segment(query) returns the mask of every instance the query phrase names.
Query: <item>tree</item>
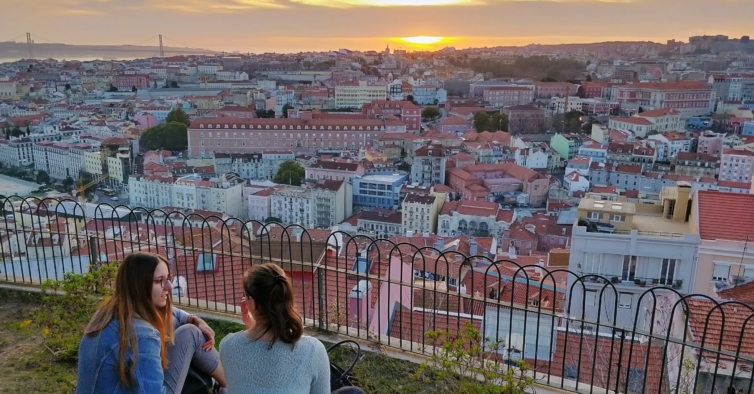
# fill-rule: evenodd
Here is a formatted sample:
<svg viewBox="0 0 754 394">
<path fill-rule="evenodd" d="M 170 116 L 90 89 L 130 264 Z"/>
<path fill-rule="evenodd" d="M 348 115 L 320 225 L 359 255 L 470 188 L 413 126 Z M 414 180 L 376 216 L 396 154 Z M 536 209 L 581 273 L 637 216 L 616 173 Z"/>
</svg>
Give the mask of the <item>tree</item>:
<svg viewBox="0 0 754 394">
<path fill-rule="evenodd" d="M 108 91 L 111 92 L 117 92 L 118 90 L 118 88 L 116 87 L 111 83 Z"/>
<path fill-rule="evenodd" d="M 266 112 L 266 117 L 270 118 L 274 118 L 275 116 L 275 110 L 271 109 L 268 109 Z"/>
<path fill-rule="evenodd" d="M 644 112 L 643 106 L 642 108 L 641 105 L 638 109 L 638 113 L 640 113 Z"/>
<path fill-rule="evenodd" d="M 491 116 L 484 112 L 480 111 L 474 115 L 473 125 L 477 132 L 488 131 L 492 132 L 502 130 L 508 130 L 508 119 L 507 115 L 499 113 L 494 114 Z"/>
<path fill-rule="evenodd" d="M 588 74 L 586 78 L 587 83 L 588 82 L 591 82 L 593 80 L 591 74 Z"/>
<path fill-rule="evenodd" d="M 296 186 L 300 186 L 305 176 L 305 169 L 298 161 L 289 160 L 282 163 L 275 176 L 274 181 L 275 183 L 292 185 Z"/>
<path fill-rule="evenodd" d="M 288 118 L 288 112 L 290 109 L 294 109 L 295 108 L 291 105 L 287 103 L 282 107 L 283 118 Z"/>
<path fill-rule="evenodd" d="M 421 114 L 422 118 L 429 119 L 433 120 L 439 117 L 441 114 L 438 108 L 434 106 L 428 106 L 423 109 Z"/>
<path fill-rule="evenodd" d="M 306 70 L 310 70 L 313 64 L 311 61 L 306 60 L 302 62 L 302 64 Z"/>
<path fill-rule="evenodd" d="M 473 121 L 473 125 L 477 132 L 485 131 L 491 117 L 485 112 L 479 111 L 474 114 Z"/>
<path fill-rule="evenodd" d="M 66 188 L 70 188 L 74 183 L 75 181 L 69 176 L 65 178 L 62 183 Z"/>
<path fill-rule="evenodd" d="M 19 137 L 24 134 L 23 133 L 18 126 L 14 126 L 14 127 L 11 132 L 11 136 L 14 137 Z"/>
<path fill-rule="evenodd" d="M 41 184 L 46 184 L 50 183 L 50 177 L 48 173 L 46 171 L 40 170 L 38 172 L 36 176 L 36 183 Z"/>
<path fill-rule="evenodd" d="M 178 88 L 180 87 L 176 81 L 171 81 L 170 84 L 170 88 Z"/>
<path fill-rule="evenodd" d="M 266 218 L 264 221 L 264 223 L 282 223 L 282 221 L 280 218 L 271 216 L 271 217 Z"/>
<path fill-rule="evenodd" d="M 149 129 L 143 133 L 140 139 L 140 144 L 146 148 L 152 150 L 166 149 L 172 151 L 181 151 L 186 150 L 188 145 L 187 128 L 185 124 L 177 122 L 172 122 L 156 126 Z"/>
<path fill-rule="evenodd" d="M 540 80 L 540 82 L 557 82 L 557 80 L 551 77 L 545 77 Z"/>
<path fill-rule="evenodd" d="M 180 108 L 175 108 L 169 112 L 166 118 L 166 123 L 176 122 L 181 123 L 187 126 L 191 125 L 190 124 L 190 119 L 188 115 Z"/>
<path fill-rule="evenodd" d="M 406 100 L 412 102 L 414 102 L 414 96 L 410 94 L 406 96 Z"/>
<path fill-rule="evenodd" d="M 133 91 L 131 92 L 136 92 L 139 90 L 135 87 L 137 86 L 132 86 L 131 90 Z"/>
<path fill-rule="evenodd" d="M 66 91 L 70 91 L 71 90 L 71 86 L 70 83 L 66 83 L 65 85 L 65 89 Z"/>
</svg>

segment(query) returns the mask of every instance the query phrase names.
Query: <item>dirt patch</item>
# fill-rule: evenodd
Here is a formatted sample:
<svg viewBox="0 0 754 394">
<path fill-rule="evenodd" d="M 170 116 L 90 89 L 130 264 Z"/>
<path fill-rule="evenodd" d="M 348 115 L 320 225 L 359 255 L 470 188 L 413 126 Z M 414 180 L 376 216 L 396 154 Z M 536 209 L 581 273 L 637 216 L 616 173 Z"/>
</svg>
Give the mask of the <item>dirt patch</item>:
<svg viewBox="0 0 754 394">
<path fill-rule="evenodd" d="M 51 362 L 49 353 L 44 347 L 41 334 L 32 329 L 21 327 L 23 322 L 29 319 L 31 309 L 37 305 L 34 301 L 19 297 L 13 293 L 0 291 L 0 297 L 3 301 L 0 305 L 0 369 L 3 373 L 3 377 L 0 381 L 0 393 L 73 393 L 75 385 L 76 371 L 75 365 L 71 365 Z"/>
</svg>

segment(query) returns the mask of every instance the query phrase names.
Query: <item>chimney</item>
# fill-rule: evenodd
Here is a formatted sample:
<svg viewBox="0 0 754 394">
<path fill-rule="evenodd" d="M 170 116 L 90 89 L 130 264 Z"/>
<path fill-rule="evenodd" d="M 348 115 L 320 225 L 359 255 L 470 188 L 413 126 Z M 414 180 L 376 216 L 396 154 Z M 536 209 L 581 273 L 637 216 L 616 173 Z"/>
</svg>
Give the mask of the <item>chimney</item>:
<svg viewBox="0 0 754 394">
<path fill-rule="evenodd" d="M 691 192 L 691 184 L 688 182 L 682 181 L 677 183 L 676 188 L 676 197 L 675 206 L 672 219 L 673 222 L 686 222 L 688 218 L 687 214 L 689 203 L 689 199 Z"/>
<path fill-rule="evenodd" d="M 477 243 L 474 239 L 470 239 L 469 242 L 469 252 L 470 256 L 474 256 L 477 255 Z"/>
</svg>

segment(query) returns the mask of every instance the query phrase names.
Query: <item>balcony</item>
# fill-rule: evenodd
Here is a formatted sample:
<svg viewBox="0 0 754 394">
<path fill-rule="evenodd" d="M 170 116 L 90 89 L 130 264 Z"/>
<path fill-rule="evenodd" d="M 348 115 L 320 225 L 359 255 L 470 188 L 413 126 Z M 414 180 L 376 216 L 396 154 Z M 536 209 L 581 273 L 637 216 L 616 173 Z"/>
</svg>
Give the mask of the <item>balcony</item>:
<svg viewBox="0 0 754 394">
<path fill-rule="evenodd" d="M 584 276 L 583 283 L 595 283 L 601 285 L 609 283 L 618 286 L 627 286 L 641 288 L 664 287 L 679 290 L 683 287 L 683 280 L 675 280 L 671 278 L 643 277 L 631 276 L 628 278 L 624 278 L 620 275 L 608 275 L 597 273 L 589 273 Z"/>
<path fill-rule="evenodd" d="M 172 236 L 136 237 L 148 233 L 144 223 L 115 221 L 110 216 L 85 218 L 86 227 L 50 229 L 61 240 L 72 240 L 68 244 L 56 246 L 53 254 L 42 245 L 29 245 L 20 251 L 18 244 L 3 244 L 0 278 L 3 287 L 21 290 L 37 287 L 46 279 L 62 279 L 65 273 L 77 274 L 122 260 L 129 253 L 141 250 L 168 255 L 173 275 L 184 280 L 185 287 L 173 294 L 174 304 L 198 314 L 216 316 L 239 321 L 238 295 L 242 293 L 241 272 L 252 264 L 268 262 L 282 266 L 294 285 L 294 302 L 307 328 L 354 339 L 392 355 L 410 355 L 424 361 L 433 354 L 435 343 L 426 337 L 429 330 L 444 330 L 455 333 L 467 323 L 498 339 L 508 340 L 508 350 L 489 356 L 504 365 L 520 358 L 536 368 L 537 393 L 549 393 L 548 386 L 579 392 L 612 392 L 617 384 L 632 385 L 618 391 L 656 393 L 678 367 L 671 357 L 679 351 L 695 364 L 689 371 L 703 393 L 705 384 L 727 384 L 723 374 L 733 372 L 748 384 L 754 359 L 748 347 L 736 350 L 737 344 L 754 342 L 750 329 L 740 326 L 752 313 L 745 305 L 720 307 L 716 313 L 731 314 L 722 328 L 718 317 L 703 317 L 709 313 L 685 307 L 681 300 L 671 301 L 679 314 L 690 313 L 649 327 L 618 327 L 610 317 L 589 320 L 570 313 L 570 298 L 585 290 L 579 287 L 568 288 L 568 283 L 580 278 L 586 283 L 593 283 L 591 277 L 558 269 L 552 276 L 546 267 L 519 267 L 515 262 L 504 260 L 469 263 L 464 255 L 452 251 L 441 256 L 408 244 L 400 252 L 391 253 L 388 243 L 366 239 L 334 234 L 312 240 L 308 231 L 295 227 L 275 226 L 266 233 L 248 234 L 235 218 L 209 225 L 217 228 L 191 228 L 189 220 L 173 220 Z M 647 293 L 663 285 L 658 278 L 636 278 L 646 283 L 622 282 L 616 285 L 636 287 L 634 293 Z M 457 278 L 457 287 L 429 278 L 416 283 L 414 271 L 431 271 L 439 277 Z M 33 229 L 13 229 L 7 237 L 25 239 Z M 606 328 L 622 335 L 596 336 L 588 327 Z M 370 290 L 358 297 L 351 297 L 354 289 L 361 289 L 362 280 Z M 673 332 L 670 327 L 688 327 L 694 335 Z M 695 296 L 685 302 L 707 302 L 715 307 L 715 302 Z M 589 375 L 596 370 L 605 370 L 607 378 Z M 614 377 L 630 371 L 627 379 L 615 381 Z M 359 257 L 372 261 L 367 265 L 359 265 Z M 706 321 L 711 328 L 703 336 Z M 607 285 L 611 278 L 603 278 L 601 284 Z M 207 264 L 206 255 L 212 256 L 212 264 Z M 118 226 L 122 231 L 106 231 Z"/>
</svg>

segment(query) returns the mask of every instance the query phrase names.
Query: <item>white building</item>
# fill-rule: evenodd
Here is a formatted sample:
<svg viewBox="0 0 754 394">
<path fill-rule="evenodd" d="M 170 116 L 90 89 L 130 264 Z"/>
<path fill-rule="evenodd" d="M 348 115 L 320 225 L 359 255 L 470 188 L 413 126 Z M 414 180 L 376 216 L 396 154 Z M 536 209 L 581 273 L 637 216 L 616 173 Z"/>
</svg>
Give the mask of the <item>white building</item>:
<svg viewBox="0 0 754 394">
<path fill-rule="evenodd" d="M 7 77 L 0 77 L 0 98 L 8 98 L 16 96 L 17 92 L 17 82 Z"/>
<path fill-rule="evenodd" d="M 214 166 L 216 172 L 221 173 L 231 172 L 236 173 L 243 178 L 249 180 L 272 180 L 275 176 L 282 163 L 288 160 L 294 160 L 295 156 L 292 151 L 282 150 L 266 150 L 260 153 L 231 154 L 214 152 L 213 157 Z"/>
<path fill-rule="evenodd" d="M 297 224 L 307 228 L 329 228 L 342 221 L 352 213 L 352 196 L 350 183 L 340 180 L 324 180 L 307 186 L 297 187 L 287 187 L 276 190 L 272 193 L 270 215 L 279 219 L 286 225 Z"/>
<path fill-rule="evenodd" d="M 503 234 L 515 220 L 515 212 L 511 210 L 504 210 L 495 202 L 462 200 L 445 203 L 438 217 L 437 235 L 445 237 L 452 237 L 462 234 L 473 237 L 492 237 L 499 242 Z"/>
<path fill-rule="evenodd" d="M 657 161 L 668 161 L 682 152 L 691 152 L 693 140 L 687 137 L 682 133 L 670 132 L 672 133 L 648 135 L 647 140 L 650 145 L 654 147 L 657 153 Z"/>
<path fill-rule="evenodd" d="M 584 176 L 577 171 L 573 171 L 564 175 L 563 183 L 563 187 L 568 190 L 570 195 L 573 195 L 573 193 L 578 191 L 585 192 L 589 189 L 590 185 L 590 181 Z"/>
<path fill-rule="evenodd" d="M 245 205 L 242 198 L 244 181 L 233 174 L 222 174 L 213 178 L 203 178 L 198 174 L 191 174 L 178 178 L 157 176 L 141 177 L 131 177 L 128 184 L 131 205 L 150 208 L 163 208 L 169 206 L 187 209 L 195 209 L 221 212 L 231 217 L 240 218 L 245 212 Z"/>
<path fill-rule="evenodd" d="M 540 149 L 528 148 L 517 148 L 514 152 L 514 156 L 516 163 L 520 166 L 532 169 L 547 169 L 550 158 L 549 154 Z"/>
<path fill-rule="evenodd" d="M 342 85 L 335 86 L 335 104 L 337 108 L 361 108 L 363 104 L 371 102 L 375 100 L 386 100 L 388 91 L 386 84 L 370 84 L 365 81 L 359 81 L 358 84 Z"/>
<path fill-rule="evenodd" d="M 413 234 L 419 234 L 427 232 L 434 232 L 434 226 L 436 222 L 436 217 L 437 213 L 436 206 L 436 195 L 427 195 L 408 193 L 402 203 L 402 230 L 409 236 Z"/>
</svg>

